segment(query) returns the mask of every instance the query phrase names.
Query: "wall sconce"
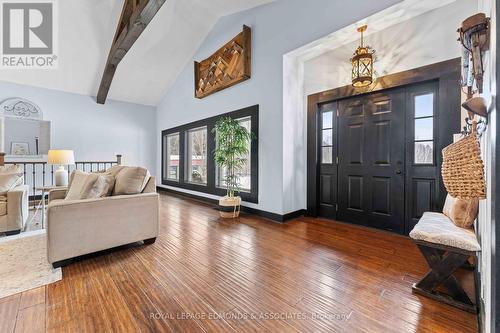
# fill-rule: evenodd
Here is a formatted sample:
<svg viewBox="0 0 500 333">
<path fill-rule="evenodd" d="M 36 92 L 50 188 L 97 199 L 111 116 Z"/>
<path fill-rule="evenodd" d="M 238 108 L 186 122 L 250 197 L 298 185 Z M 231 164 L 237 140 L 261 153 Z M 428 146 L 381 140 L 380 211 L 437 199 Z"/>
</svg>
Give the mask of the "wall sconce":
<svg viewBox="0 0 500 333">
<path fill-rule="evenodd" d="M 373 82 L 373 54 L 376 52 L 369 46 L 364 46 L 363 33 L 367 30 L 367 25 L 363 25 L 356 30 L 361 33 L 360 46 L 356 50 L 352 58 L 350 59 L 352 64 L 352 85 L 355 87 L 365 87 L 369 85 Z"/>
<path fill-rule="evenodd" d="M 487 108 L 487 103 L 484 97 L 472 97 L 462 104 L 463 108 L 468 111 L 469 117 L 465 118 L 466 125 L 463 129 L 463 134 L 466 135 L 471 133 L 475 115 L 479 115 L 480 119 L 477 123 L 477 134 L 479 138 L 485 131 L 487 127 L 487 115 L 488 117 Z"/>
</svg>

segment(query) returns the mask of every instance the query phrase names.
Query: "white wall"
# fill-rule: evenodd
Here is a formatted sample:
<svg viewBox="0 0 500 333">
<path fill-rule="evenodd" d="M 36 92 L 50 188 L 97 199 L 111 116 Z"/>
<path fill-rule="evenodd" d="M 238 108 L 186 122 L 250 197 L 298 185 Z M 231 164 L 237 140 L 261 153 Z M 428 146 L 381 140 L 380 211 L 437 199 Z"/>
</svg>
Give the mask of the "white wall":
<svg viewBox="0 0 500 333">
<path fill-rule="evenodd" d="M 492 218 L 493 211 L 494 189 L 492 187 L 492 177 L 494 172 L 498 172 L 494 169 L 494 163 L 492 159 L 492 151 L 496 137 L 496 123 L 497 111 L 495 108 L 495 100 L 497 93 L 497 84 L 495 80 L 496 59 L 497 55 L 496 46 L 496 31 L 495 0 L 479 0 L 478 12 L 484 12 L 487 16 L 491 18 L 491 33 L 490 52 L 486 53 L 485 62 L 484 91 L 483 96 L 490 102 L 489 125 L 486 132 L 481 139 L 482 157 L 485 164 L 487 188 L 487 199 L 480 201 L 480 207 L 478 221 L 476 226 L 479 236 L 482 250 L 479 254 L 479 271 L 481 275 L 481 299 L 484 305 L 483 312 L 483 332 L 495 332 L 495 328 L 491 326 L 492 318 L 495 314 L 491 310 L 493 293 L 491 276 L 496 271 L 492 264 L 492 251 L 494 251 L 494 228 Z"/>
<path fill-rule="evenodd" d="M 473 14 L 477 9 L 477 0 L 459 0 L 450 4 L 426 13 L 378 32 L 366 36 L 365 44 L 372 46 L 376 51 L 375 55 L 376 59 L 374 66 L 376 76 L 383 76 L 462 56 L 460 46 L 457 40 L 458 35 L 456 31 L 465 17 Z M 304 67 L 304 92 L 306 96 L 318 92 L 350 84 L 350 74 L 351 68 L 349 60 L 360 41 L 344 45 L 315 58 L 305 62 Z"/>
<path fill-rule="evenodd" d="M 55 149 L 74 149 L 76 161 L 105 160 L 115 160 L 115 153 L 122 153 L 125 164 L 146 166 L 152 173 L 156 172 L 155 158 L 156 154 L 156 113 L 153 107 L 108 100 L 105 105 L 96 104 L 95 98 L 81 95 L 40 88 L 9 83 L 0 81 L 0 101 L 12 97 L 20 97 L 25 98 L 35 103 L 41 108 L 45 120 L 51 121 L 51 146 Z"/>
<path fill-rule="evenodd" d="M 301 0 L 282 0 L 223 18 L 217 23 L 195 55 L 193 60 L 204 59 L 241 31 L 243 23 L 252 27 L 252 79 L 200 100 L 194 98 L 194 76 L 192 63 L 188 64 L 175 83 L 167 93 L 158 108 L 158 122 L 157 133 L 159 141 L 161 130 L 256 104 L 260 104 L 259 145 L 259 204 L 244 204 L 267 211 L 282 214 L 289 212 L 284 196 L 284 173 L 292 173 L 294 165 L 283 165 L 283 146 L 293 144 L 294 137 L 283 138 L 283 128 L 287 115 L 283 115 L 283 57 L 285 53 L 398 2 L 400 0 L 382 0 L 376 1 L 360 0 L 353 2 L 322 0 L 313 0 L 305 2 Z M 160 146 L 158 141 L 158 156 L 157 175 L 160 176 L 161 157 Z M 296 133 L 299 141 L 305 133 Z M 305 188 L 292 190 L 302 192 Z M 300 162 L 305 166 L 305 160 Z"/>
</svg>

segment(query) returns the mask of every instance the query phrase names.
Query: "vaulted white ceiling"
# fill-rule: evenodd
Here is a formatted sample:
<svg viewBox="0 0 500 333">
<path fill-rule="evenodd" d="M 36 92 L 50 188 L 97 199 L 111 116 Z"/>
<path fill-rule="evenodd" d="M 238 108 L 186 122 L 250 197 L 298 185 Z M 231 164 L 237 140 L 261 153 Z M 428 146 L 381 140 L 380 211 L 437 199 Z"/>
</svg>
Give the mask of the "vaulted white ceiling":
<svg viewBox="0 0 500 333">
<path fill-rule="evenodd" d="M 275 0 L 166 0 L 166 2 L 120 64 L 114 78 L 108 98 L 123 101 L 148 105 L 157 105 L 166 91 L 173 83 L 185 66 L 192 61 L 192 57 L 204 39 L 220 17 L 228 15 L 264 4 Z M 20 70 L 16 69 L 0 70 L 0 80 L 42 87 L 91 96 L 96 96 L 102 74 L 121 11 L 123 0 L 66 0 L 58 2 L 59 19 L 58 30 L 58 49 L 59 67 L 54 70 Z"/>
</svg>

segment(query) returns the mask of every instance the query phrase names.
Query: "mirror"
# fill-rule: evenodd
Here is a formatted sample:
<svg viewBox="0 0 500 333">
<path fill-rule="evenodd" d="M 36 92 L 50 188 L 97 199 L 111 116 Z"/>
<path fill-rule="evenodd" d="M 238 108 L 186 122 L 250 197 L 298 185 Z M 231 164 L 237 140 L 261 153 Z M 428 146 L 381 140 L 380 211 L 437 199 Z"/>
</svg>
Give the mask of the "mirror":
<svg viewBox="0 0 500 333">
<path fill-rule="evenodd" d="M 9 157 L 30 156 L 38 156 L 47 154 L 50 146 L 50 121 L 43 121 L 17 118 L 7 117 L 5 119 L 5 152 Z"/>
<path fill-rule="evenodd" d="M 27 100 L 20 98 L 10 98 L 0 103 L 0 117 L 3 117 L 3 133 L 0 133 L 0 138 L 4 151 L 8 157 L 34 157 L 48 154 L 50 147 L 50 121 L 44 121 L 42 115 L 41 111 L 37 105 Z"/>
</svg>

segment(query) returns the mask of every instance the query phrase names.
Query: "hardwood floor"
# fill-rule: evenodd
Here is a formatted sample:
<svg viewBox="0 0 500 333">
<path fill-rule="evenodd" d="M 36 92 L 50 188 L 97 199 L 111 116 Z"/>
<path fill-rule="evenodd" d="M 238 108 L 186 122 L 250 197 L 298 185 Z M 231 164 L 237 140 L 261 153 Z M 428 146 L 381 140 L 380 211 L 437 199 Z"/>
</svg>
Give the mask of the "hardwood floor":
<svg viewBox="0 0 500 333">
<path fill-rule="evenodd" d="M 63 281 L 0 300 L 0 332 L 294 332 L 477 332 L 476 316 L 411 293 L 411 285 L 428 271 L 424 260 L 408 238 L 387 233 L 319 219 L 300 218 L 282 225 L 247 214 L 234 221 L 219 219 L 217 211 L 205 204 L 169 195 L 161 195 L 161 234 L 154 245 L 136 245 L 93 258 L 83 260 L 63 268 Z"/>
</svg>

